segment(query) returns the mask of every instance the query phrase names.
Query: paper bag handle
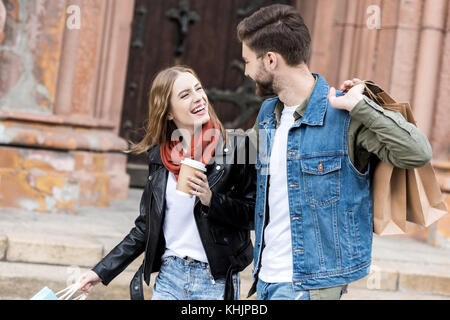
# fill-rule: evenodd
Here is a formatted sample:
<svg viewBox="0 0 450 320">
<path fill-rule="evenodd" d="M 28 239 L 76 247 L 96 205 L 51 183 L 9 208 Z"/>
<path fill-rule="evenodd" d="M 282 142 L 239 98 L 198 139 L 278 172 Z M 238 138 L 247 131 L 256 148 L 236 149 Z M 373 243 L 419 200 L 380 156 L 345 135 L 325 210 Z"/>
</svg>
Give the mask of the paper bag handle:
<svg viewBox="0 0 450 320">
<path fill-rule="evenodd" d="M 55 294 L 58 298 L 58 300 L 70 300 L 70 299 L 80 288 L 80 284 L 77 282 L 60 291 Z M 86 299 L 86 295 L 85 294 L 81 294 L 73 299 L 74 300 L 84 300 Z"/>
<path fill-rule="evenodd" d="M 394 100 L 391 96 L 378 85 L 374 82 L 370 80 L 365 80 L 359 83 L 363 83 L 364 87 L 364 93 L 362 93 L 382 107 L 389 110 L 400 112 L 405 119 L 409 122 L 417 126 L 417 124 L 415 120 L 409 103 L 399 103 Z"/>
</svg>

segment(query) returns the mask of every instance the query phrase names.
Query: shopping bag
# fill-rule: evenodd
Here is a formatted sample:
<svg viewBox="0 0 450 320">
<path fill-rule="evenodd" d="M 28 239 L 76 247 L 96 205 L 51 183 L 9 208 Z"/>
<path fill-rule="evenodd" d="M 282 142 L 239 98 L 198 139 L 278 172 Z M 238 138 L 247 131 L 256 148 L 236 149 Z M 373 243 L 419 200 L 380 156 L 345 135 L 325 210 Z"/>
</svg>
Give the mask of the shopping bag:
<svg viewBox="0 0 450 320">
<path fill-rule="evenodd" d="M 75 283 L 56 293 L 53 292 L 50 288 L 46 287 L 42 289 L 29 300 L 84 300 L 88 297 L 86 296 L 88 295 L 82 294 L 72 299 L 71 298 L 79 289 L 79 283 Z"/>
<path fill-rule="evenodd" d="M 448 211 L 446 203 L 442 195 L 439 184 L 436 179 L 434 170 L 430 163 L 424 166 L 424 167 L 413 170 L 407 170 L 407 221 L 412 222 L 427 227 L 446 215 Z"/>
<path fill-rule="evenodd" d="M 29 300 L 58 300 L 57 296 L 56 295 L 52 290 L 47 287 L 45 287 L 42 289 Z"/>
<path fill-rule="evenodd" d="M 380 162 L 376 167 L 372 183 L 373 189 L 373 211 L 374 232 L 379 235 L 389 235 L 402 234 L 406 232 L 406 208 L 407 204 L 406 195 L 406 170 L 398 168 L 384 162 Z"/>
<path fill-rule="evenodd" d="M 379 235 L 387 235 L 402 234 L 406 232 L 406 221 L 418 224 L 427 227 L 448 213 L 446 204 L 433 168 L 429 162 L 423 168 L 407 169 L 396 168 L 389 164 L 380 162 L 375 169 L 373 181 L 374 211 L 374 232 Z M 387 93 L 372 81 L 364 81 L 364 94 L 385 109 L 399 112 L 409 122 L 416 125 L 409 103 L 398 103 Z"/>
<path fill-rule="evenodd" d="M 384 162 L 379 162 L 375 169 L 372 183 L 373 191 L 373 220 L 374 232 L 379 235 L 390 235 L 403 234 L 406 232 L 407 200 L 406 169 L 398 168 Z M 364 81 L 364 94 L 379 105 L 384 108 L 401 113 L 405 118 L 406 112 L 406 104 L 396 104 L 394 100 L 379 87 L 371 81 Z"/>
</svg>

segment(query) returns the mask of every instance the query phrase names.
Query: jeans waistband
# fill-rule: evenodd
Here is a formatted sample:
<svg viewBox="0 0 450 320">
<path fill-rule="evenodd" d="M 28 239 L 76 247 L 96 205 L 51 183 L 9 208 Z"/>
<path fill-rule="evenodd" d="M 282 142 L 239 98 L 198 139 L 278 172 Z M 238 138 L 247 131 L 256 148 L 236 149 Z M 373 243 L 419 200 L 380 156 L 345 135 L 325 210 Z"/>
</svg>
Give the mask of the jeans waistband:
<svg viewBox="0 0 450 320">
<path fill-rule="evenodd" d="M 197 260 L 190 257 L 186 256 L 182 258 L 175 256 L 169 256 L 166 258 L 171 258 L 180 260 L 186 265 L 190 264 L 191 265 L 196 265 L 200 266 L 205 269 L 208 268 L 208 263 Z"/>
</svg>

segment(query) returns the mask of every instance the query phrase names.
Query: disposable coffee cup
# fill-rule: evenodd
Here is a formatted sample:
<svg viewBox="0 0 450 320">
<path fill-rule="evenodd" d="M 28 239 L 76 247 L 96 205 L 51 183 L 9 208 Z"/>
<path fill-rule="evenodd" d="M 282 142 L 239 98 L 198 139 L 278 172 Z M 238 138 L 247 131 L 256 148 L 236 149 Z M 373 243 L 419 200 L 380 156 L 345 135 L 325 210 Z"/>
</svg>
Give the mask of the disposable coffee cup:
<svg viewBox="0 0 450 320">
<path fill-rule="evenodd" d="M 181 165 L 176 188 L 176 192 L 180 195 L 187 197 L 192 198 L 192 194 L 189 193 L 192 189 L 188 183 L 188 177 L 196 177 L 195 171 L 206 172 L 206 168 L 203 163 L 189 158 L 188 158 L 181 161 Z"/>
</svg>

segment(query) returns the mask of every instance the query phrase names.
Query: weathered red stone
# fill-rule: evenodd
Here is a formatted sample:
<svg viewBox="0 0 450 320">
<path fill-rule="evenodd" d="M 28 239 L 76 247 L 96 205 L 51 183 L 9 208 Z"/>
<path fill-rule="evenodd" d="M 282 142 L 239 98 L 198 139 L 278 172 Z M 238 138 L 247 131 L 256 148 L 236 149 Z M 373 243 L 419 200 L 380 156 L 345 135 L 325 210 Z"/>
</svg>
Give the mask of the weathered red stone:
<svg viewBox="0 0 450 320">
<path fill-rule="evenodd" d="M 129 176 L 125 173 L 126 155 L 115 153 L 102 153 L 82 151 L 21 149 L 14 147 L 0 147 L 0 207 L 4 206 L 48 212 L 76 212 L 79 206 L 108 206 L 111 200 L 121 200 L 126 199 L 129 182 Z"/>
</svg>

